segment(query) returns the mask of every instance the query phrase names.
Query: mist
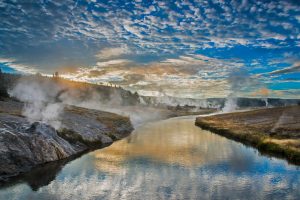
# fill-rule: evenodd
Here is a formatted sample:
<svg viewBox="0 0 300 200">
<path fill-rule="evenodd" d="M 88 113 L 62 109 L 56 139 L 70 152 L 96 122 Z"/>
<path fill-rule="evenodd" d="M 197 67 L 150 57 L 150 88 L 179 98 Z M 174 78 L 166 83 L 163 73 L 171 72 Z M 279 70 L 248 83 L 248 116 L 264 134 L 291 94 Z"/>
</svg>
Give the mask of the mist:
<svg viewBox="0 0 300 200">
<path fill-rule="evenodd" d="M 24 102 L 24 106 L 22 112 L 22 113 L 28 120 L 31 123 L 38 121 L 52 125 L 55 129 L 59 129 L 61 125 L 60 117 L 63 111 L 65 105 L 61 102 L 59 100 L 58 94 L 63 90 L 62 86 L 58 85 L 53 81 L 45 79 L 31 78 L 21 78 L 17 83 L 14 88 L 8 91 L 8 92 L 11 97 L 14 97 L 23 102 Z"/>
<path fill-rule="evenodd" d="M 228 78 L 228 82 L 230 86 L 230 91 L 227 97 L 223 109 L 222 107 L 222 112 L 228 113 L 226 112 L 232 112 L 238 109 L 237 99 L 241 92 L 246 88 L 250 88 L 254 82 L 250 77 L 247 71 L 240 69 L 236 69 L 229 74 Z"/>
<path fill-rule="evenodd" d="M 235 111 L 238 107 L 237 102 L 237 98 L 233 95 L 229 95 L 226 100 L 223 109 L 222 107 L 222 112 L 226 113 Z"/>
<path fill-rule="evenodd" d="M 136 105 L 126 106 L 122 104 L 124 104 L 124 100 L 119 92 L 114 90 L 109 95 L 108 99 L 99 94 L 96 90 L 91 89 L 88 98 L 81 99 L 75 98 L 72 94 L 73 91 L 71 90 L 65 93 L 61 97 L 62 101 L 66 104 L 73 105 L 81 107 L 109 112 L 115 113 L 124 116 L 130 117 L 132 124 L 135 128 L 147 122 L 153 121 L 161 119 L 166 118 L 163 112 L 156 109 L 150 108 L 146 106 L 140 105 Z"/>
<path fill-rule="evenodd" d="M 91 86 L 86 86 L 80 83 L 72 85 L 74 83 L 58 79 L 54 79 L 36 76 L 32 76 L 28 77 L 24 77 L 17 81 L 17 83 L 8 91 L 10 96 L 15 98 L 24 103 L 22 113 L 27 119 L 31 123 L 38 121 L 49 124 L 56 129 L 61 129 L 61 117 L 64 111 L 64 108 L 70 105 L 114 113 L 124 116 L 130 117 L 130 119 L 134 127 L 144 124 L 146 122 L 167 118 L 167 114 L 162 110 L 153 108 L 143 105 L 139 101 L 138 105 L 132 105 L 128 102 L 130 98 L 122 97 L 124 90 L 117 88 L 108 88 L 108 92 L 107 90 Z"/>
<path fill-rule="evenodd" d="M 49 124 L 56 129 L 61 128 L 61 117 L 66 106 L 70 105 L 115 113 L 120 115 L 129 117 L 134 127 L 140 126 L 145 123 L 170 117 L 172 111 L 168 110 L 170 107 L 176 111 L 178 105 L 186 110 L 193 112 L 197 112 L 204 108 L 220 109 L 223 104 L 222 112 L 231 112 L 238 109 L 238 94 L 241 89 L 251 83 L 246 73 L 238 71 L 231 74 L 228 80 L 231 86 L 231 91 L 224 103 L 224 99 L 198 99 L 180 98 L 168 96 L 163 92 L 161 96 L 155 97 L 149 97 L 136 95 L 120 88 L 112 88 L 69 81 L 58 78 L 51 78 L 35 76 L 24 77 L 18 80 L 12 89 L 8 91 L 11 97 L 14 97 L 24 103 L 22 114 L 27 118 L 30 123 L 38 121 Z M 266 98 L 265 103 L 268 107 L 268 99 Z"/>
</svg>

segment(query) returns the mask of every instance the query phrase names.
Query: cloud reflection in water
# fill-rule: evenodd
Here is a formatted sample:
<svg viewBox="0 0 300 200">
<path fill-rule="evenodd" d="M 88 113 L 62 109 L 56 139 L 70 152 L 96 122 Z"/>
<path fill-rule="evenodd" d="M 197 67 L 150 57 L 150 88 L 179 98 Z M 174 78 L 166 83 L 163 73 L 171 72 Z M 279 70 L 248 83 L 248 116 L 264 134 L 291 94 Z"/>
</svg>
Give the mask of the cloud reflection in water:
<svg viewBox="0 0 300 200">
<path fill-rule="evenodd" d="M 84 156 L 66 165 L 60 174 L 47 186 L 41 188 L 36 193 L 23 185 L 17 185 L 4 191 L 0 191 L 0 196 L 28 199 L 139 199 L 260 199 L 295 199 L 300 196 L 300 171 L 295 166 L 289 165 L 284 161 L 276 159 L 271 159 L 259 155 L 256 150 L 247 147 L 201 129 L 194 126 L 193 120 L 180 118 L 162 121 L 149 124 L 139 128 L 128 138 L 115 143 L 111 146 Z"/>
</svg>

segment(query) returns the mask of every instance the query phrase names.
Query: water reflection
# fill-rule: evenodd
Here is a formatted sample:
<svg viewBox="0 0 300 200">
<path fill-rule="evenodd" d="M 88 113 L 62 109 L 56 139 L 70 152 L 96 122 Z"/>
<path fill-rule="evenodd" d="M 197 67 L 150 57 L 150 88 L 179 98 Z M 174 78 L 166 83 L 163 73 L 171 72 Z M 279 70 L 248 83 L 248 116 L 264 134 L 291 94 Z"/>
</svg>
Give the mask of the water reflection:
<svg viewBox="0 0 300 200">
<path fill-rule="evenodd" d="M 118 142 L 109 147 L 86 155 L 66 165 L 53 182 L 33 192 L 27 185 L 22 183 L 0 190 L 0 197 L 8 199 L 273 199 L 299 199 L 300 193 L 300 172 L 298 168 L 292 165 L 288 165 L 285 161 L 261 156 L 255 150 L 195 127 L 193 119 L 173 119 L 150 124 L 139 128 L 128 138 Z"/>
<path fill-rule="evenodd" d="M 53 181 L 66 164 L 70 162 L 75 159 L 79 158 L 81 156 L 87 152 L 83 152 L 80 154 L 78 154 L 67 158 L 62 160 L 54 161 L 38 167 L 34 168 L 29 172 L 22 174 L 18 176 L 9 178 L 5 181 L 0 183 L 0 191 L 4 189 L 2 188 L 7 188 L 19 183 L 24 183 L 24 182 L 30 186 L 33 191 L 37 191 L 40 187 L 48 185 L 51 181 Z"/>
<path fill-rule="evenodd" d="M 129 162 L 133 159 L 137 159 L 141 158 L 148 159 L 166 164 L 177 164 L 184 167 L 189 167 L 198 166 L 211 163 L 219 162 L 230 159 L 230 157 L 235 153 L 235 159 L 245 159 L 235 152 L 234 145 L 232 146 L 230 141 L 211 133 L 200 129 L 192 124 L 190 119 L 181 120 L 173 119 L 171 120 L 167 120 L 157 123 L 152 123 L 142 127 L 137 130 L 129 137 L 112 145 L 111 147 L 95 152 L 95 164 L 98 169 L 110 172 L 117 172 L 121 170 L 125 167 L 124 163 Z"/>
</svg>

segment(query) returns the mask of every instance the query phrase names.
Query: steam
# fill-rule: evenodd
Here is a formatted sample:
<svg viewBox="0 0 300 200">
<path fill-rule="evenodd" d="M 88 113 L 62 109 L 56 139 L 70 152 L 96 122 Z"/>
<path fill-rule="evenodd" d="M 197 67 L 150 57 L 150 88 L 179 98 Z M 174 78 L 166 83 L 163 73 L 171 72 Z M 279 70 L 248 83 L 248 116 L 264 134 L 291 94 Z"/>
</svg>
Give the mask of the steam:
<svg viewBox="0 0 300 200">
<path fill-rule="evenodd" d="M 140 96 L 139 98 L 142 105 L 147 105 L 162 106 L 160 105 L 169 106 L 175 106 L 173 107 L 180 106 L 184 106 L 188 105 L 189 106 L 193 106 L 199 108 L 199 109 L 204 108 L 219 108 L 220 106 L 220 102 L 217 100 L 201 99 L 181 98 L 164 95 L 160 95 L 162 96 L 152 97 L 148 97 Z"/>
<path fill-rule="evenodd" d="M 60 118 L 64 108 L 64 104 L 61 102 L 57 102 L 57 95 L 62 88 L 57 84 L 53 81 L 44 79 L 31 78 L 29 79 L 21 79 L 12 90 L 9 91 L 10 96 L 14 97 L 21 101 L 25 103 L 22 114 L 27 118 L 29 122 L 34 123 L 32 122 L 40 121 L 48 124 L 52 126 L 56 129 L 59 129 L 61 125 Z"/>
<path fill-rule="evenodd" d="M 23 78 L 19 80 L 14 88 L 8 92 L 10 95 L 25 103 L 22 114 L 27 117 L 28 121 L 32 123 L 38 121 L 46 123 L 57 129 L 61 128 L 61 116 L 64 110 L 65 105 L 70 105 L 114 113 L 130 117 L 132 124 L 136 127 L 146 122 L 153 121 L 166 118 L 172 115 L 174 111 L 167 110 L 168 106 L 176 107 L 181 106 L 188 106 L 183 109 L 190 109 L 190 111 L 195 111 L 202 108 L 219 108 L 224 103 L 219 99 L 195 99 L 171 97 L 161 91 L 161 95 L 157 97 L 149 97 L 137 96 L 134 94 L 128 94 L 128 92 L 120 88 L 110 88 L 99 86 L 86 85 L 78 83 L 73 83 L 58 79 L 54 79 L 43 77 L 32 76 Z M 231 85 L 231 91 L 224 105 L 223 112 L 230 112 L 237 109 L 237 98 L 236 93 L 240 90 L 247 80 L 246 74 L 239 72 L 237 73 L 232 73 L 229 78 L 229 82 Z"/>
<path fill-rule="evenodd" d="M 69 105 L 110 112 L 129 117 L 132 123 L 135 127 L 146 122 L 166 118 L 166 113 L 164 113 L 158 109 L 148 108 L 142 105 L 134 106 L 123 106 L 126 105 L 130 105 L 130 97 L 127 97 L 126 91 L 117 88 L 113 89 L 97 87 L 97 86 L 76 87 L 76 83 L 73 87 L 72 84 L 59 79 L 54 79 L 43 77 L 31 76 L 33 77 L 25 77 L 19 80 L 13 89 L 9 91 L 10 96 L 14 97 L 23 102 L 24 102 L 24 105 L 22 113 L 28 120 L 31 123 L 38 121 L 49 124 L 56 129 L 61 128 L 61 117 L 63 113 L 65 105 Z"/>
<path fill-rule="evenodd" d="M 230 85 L 230 92 L 225 102 L 225 104 L 222 110 L 224 112 L 232 112 L 238 109 L 237 100 L 238 95 L 246 88 L 248 88 L 253 84 L 253 80 L 252 80 L 247 72 L 241 69 L 237 69 L 230 73 L 228 78 L 228 82 Z"/>
<path fill-rule="evenodd" d="M 65 104 L 68 104 L 86 108 L 109 112 L 118 114 L 124 116 L 130 117 L 131 123 L 135 128 L 147 122 L 153 121 L 165 118 L 164 113 L 160 110 L 141 105 L 133 106 L 123 106 L 124 97 L 123 99 L 119 91 L 114 90 L 109 94 L 109 98 L 108 100 L 102 96 L 96 91 L 92 89 L 89 97 L 82 99 L 74 98 L 69 93 L 65 93 L 61 98 Z"/>
<path fill-rule="evenodd" d="M 224 101 L 220 99 L 194 99 L 171 97 L 161 91 L 161 95 L 157 97 L 152 97 L 138 96 L 134 94 L 130 94 L 126 91 L 120 88 L 111 88 L 93 85 L 89 85 L 70 82 L 59 79 L 53 79 L 44 77 L 32 76 L 30 77 L 25 77 L 19 80 L 13 89 L 9 91 L 10 96 L 14 97 L 25 103 L 22 114 L 27 117 L 28 121 L 32 123 L 38 121 L 46 123 L 57 129 L 61 128 L 61 116 L 64 110 L 65 105 L 72 105 L 97 110 L 110 112 L 130 117 L 131 122 L 135 127 L 147 122 L 166 118 L 172 115 L 171 111 L 167 109 L 169 105 L 175 107 L 189 105 L 183 109 L 190 109 L 190 111 L 195 111 L 202 108 L 220 108 Z M 231 73 L 228 80 L 231 86 L 231 91 L 227 98 L 222 111 L 225 112 L 231 112 L 237 109 L 237 95 L 245 86 L 249 86 L 251 81 L 246 73 L 240 71 Z M 266 107 L 268 105 L 267 98 L 266 99 Z"/>
<path fill-rule="evenodd" d="M 238 108 L 237 103 L 237 99 L 236 97 L 232 95 L 233 96 L 228 96 L 225 102 L 225 104 L 222 110 L 222 112 L 226 113 L 235 111 Z"/>
<path fill-rule="evenodd" d="M 262 99 L 265 103 L 265 107 L 269 107 L 268 98 L 268 97 L 270 94 L 270 90 L 266 88 L 261 88 L 261 89 L 257 91 L 252 95 L 254 96 L 258 96 L 263 97 Z"/>
<path fill-rule="evenodd" d="M 265 101 L 265 107 L 266 107 L 270 106 L 268 104 L 268 98 L 267 98 L 262 99 Z"/>
</svg>

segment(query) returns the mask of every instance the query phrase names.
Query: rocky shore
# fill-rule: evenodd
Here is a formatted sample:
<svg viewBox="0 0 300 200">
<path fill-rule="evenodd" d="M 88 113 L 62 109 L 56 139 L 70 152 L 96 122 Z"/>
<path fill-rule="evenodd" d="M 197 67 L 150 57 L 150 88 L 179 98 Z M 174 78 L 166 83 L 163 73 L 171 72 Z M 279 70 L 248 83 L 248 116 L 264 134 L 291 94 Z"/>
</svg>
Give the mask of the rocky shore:
<svg viewBox="0 0 300 200">
<path fill-rule="evenodd" d="M 241 112 L 222 114 L 211 116 L 197 118 L 195 124 L 200 127 L 226 137 L 243 143 L 247 145 L 250 145 L 256 148 L 262 153 L 278 157 L 284 158 L 290 162 L 295 164 L 300 165 L 300 106 L 288 106 L 286 107 L 270 108 Z"/>
<path fill-rule="evenodd" d="M 61 117 L 61 127 L 57 130 L 47 124 L 41 122 L 29 123 L 27 119 L 22 114 L 23 103 L 11 100 L 0 101 L 0 182 L 5 181 L 19 174 L 30 171 L 31 169 L 40 165 L 54 161 L 65 159 L 75 155 L 95 149 L 110 145 L 114 141 L 122 138 L 130 134 L 133 129 L 129 118 L 107 112 L 76 107 L 74 106 L 66 106 Z"/>
</svg>

